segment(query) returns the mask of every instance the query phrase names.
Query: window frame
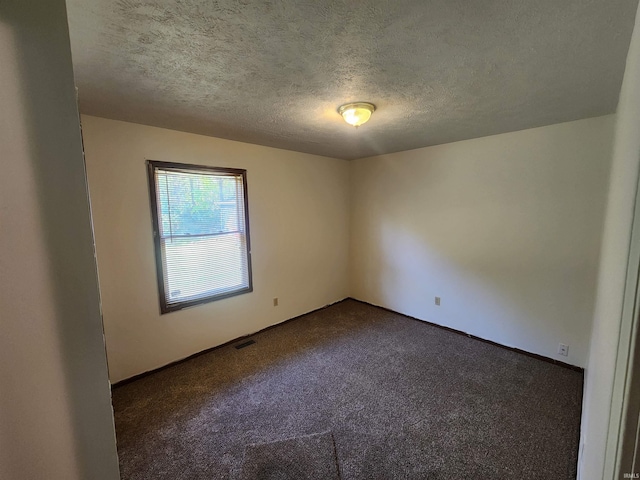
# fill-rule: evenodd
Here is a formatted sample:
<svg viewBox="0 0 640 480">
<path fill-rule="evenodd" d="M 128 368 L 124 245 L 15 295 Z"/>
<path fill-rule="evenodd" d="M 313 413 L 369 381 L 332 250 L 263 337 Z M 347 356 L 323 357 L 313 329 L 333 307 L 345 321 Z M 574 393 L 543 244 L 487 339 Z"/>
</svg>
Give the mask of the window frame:
<svg viewBox="0 0 640 480">
<path fill-rule="evenodd" d="M 172 162 L 167 162 L 147 159 L 146 161 L 150 200 L 156 271 L 161 315 L 198 305 L 252 292 L 253 290 L 249 216 L 247 176 L 246 169 L 218 167 Z M 245 242 L 247 263 L 248 287 L 207 297 L 173 303 L 168 303 L 166 298 L 164 261 L 162 251 L 159 221 L 158 201 L 155 174 L 157 169 L 181 171 L 189 173 L 204 171 L 237 175 L 242 176 Z"/>
</svg>

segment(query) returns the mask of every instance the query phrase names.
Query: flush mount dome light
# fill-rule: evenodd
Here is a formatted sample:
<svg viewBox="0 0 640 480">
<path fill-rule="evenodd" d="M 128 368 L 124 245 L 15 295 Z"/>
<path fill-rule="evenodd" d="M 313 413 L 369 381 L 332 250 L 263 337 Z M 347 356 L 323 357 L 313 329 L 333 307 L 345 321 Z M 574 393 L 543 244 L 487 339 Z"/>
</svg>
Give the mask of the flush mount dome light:
<svg viewBox="0 0 640 480">
<path fill-rule="evenodd" d="M 338 112 L 344 119 L 347 123 L 355 127 L 357 127 L 367 122 L 376 108 L 373 104 L 365 102 L 358 102 L 356 103 L 351 103 L 343 105 L 338 108 Z"/>
</svg>

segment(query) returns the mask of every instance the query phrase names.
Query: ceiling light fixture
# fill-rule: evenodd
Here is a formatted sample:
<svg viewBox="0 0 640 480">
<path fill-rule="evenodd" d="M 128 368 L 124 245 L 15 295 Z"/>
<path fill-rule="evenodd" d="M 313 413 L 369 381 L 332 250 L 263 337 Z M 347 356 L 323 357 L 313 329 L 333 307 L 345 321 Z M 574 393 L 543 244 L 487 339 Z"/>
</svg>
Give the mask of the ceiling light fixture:
<svg viewBox="0 0 640 480">
<path fill-rule="evenodd" d="M 357 102 L 343 105 L 338 108 L 338 112 L 344 119 L 347 123 L 357 128 L 368 121 L 373 113 L 376 109 L 375 105 L 367 102 Z"/>
</svg>

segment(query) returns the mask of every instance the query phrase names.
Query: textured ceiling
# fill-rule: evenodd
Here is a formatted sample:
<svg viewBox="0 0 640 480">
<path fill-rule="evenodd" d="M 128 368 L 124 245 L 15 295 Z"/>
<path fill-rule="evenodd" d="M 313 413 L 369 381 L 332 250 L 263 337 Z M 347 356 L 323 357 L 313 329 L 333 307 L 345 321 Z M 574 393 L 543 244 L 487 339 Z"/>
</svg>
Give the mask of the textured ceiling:
<svg viewBox="0 0 640 480">
<path fill-rule="evenodd" d="M 75 71 L 82 113 L 346 159 L 411 149 L 611 113 L 615 111 L 638 0 L 271 0 L 67 0 Z M 357 129 L 347 125 L 335 111 L 340 104 L 353 101 L 370 101 L 378 107 L 369 123 Z"/>
</svg>

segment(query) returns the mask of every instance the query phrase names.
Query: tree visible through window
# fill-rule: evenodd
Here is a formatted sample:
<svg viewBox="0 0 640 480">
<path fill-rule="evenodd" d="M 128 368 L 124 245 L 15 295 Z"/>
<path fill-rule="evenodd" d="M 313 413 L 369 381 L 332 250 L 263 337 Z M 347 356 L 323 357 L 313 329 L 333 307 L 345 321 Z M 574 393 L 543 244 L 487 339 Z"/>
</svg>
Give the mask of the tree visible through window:
<svg viewBox="0 0 640 480">
<path fill-rule="evenodd" d="M 161 311 L 165 313 L 201 303 L 252 291 L 247 200 L 246 170 L 207 167 L 152 161 L 147 161 L 148 166 Z"/>
</svg>

